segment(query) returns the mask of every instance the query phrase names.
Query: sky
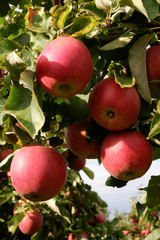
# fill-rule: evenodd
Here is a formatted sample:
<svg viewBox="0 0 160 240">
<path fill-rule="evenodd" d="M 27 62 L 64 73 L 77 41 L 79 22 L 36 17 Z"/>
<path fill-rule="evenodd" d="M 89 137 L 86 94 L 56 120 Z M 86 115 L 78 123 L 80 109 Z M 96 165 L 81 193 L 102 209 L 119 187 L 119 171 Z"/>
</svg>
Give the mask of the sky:
<svg viewBox="0 0 160 240">
<path fill-rule="evenodd" d="M 147 173 L 140 178 L 133 180 L 128 182 L 127 185 L 121 188 L 111 187 L 106 186 L 105 183 L 107 179 L 110 175 L 105 169 L 102 164 L 100 166 L 96 159 L 87 159 L 86 163 L 86 167 L 87 167 L 93 171 L 95 175 L 94 179 L 92 181 L 81 169 L 80 173 L 85 183 L 91 185 L 93 191 L 96 191 L 99 195 L 108 205 L 108 210 L 110 214 L 109 215 L 110 219 L 113 219 L 115 215 L 115 210 L 117 209 L 119 213 L 124 212 L 130 212 L 130 198 L 138 196 L 141 192 L 137 189 L 147 187 L 151 176 L 153 176 L 160 175 L 159 164 L 160 166 L 160 159 L 153 161 L 151 166 Z"/>
</svg>

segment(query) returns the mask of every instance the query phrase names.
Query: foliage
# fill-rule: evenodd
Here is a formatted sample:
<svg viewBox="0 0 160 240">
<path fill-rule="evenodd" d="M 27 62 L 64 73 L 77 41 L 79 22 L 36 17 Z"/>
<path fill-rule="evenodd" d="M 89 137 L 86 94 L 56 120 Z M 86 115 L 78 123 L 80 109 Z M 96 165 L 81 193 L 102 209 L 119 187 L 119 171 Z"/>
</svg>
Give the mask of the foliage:
<svg viewBox="0 0 160 240">
<path fill-rule="evenodd" d="M 106 76 L 115 76 L 117 82 L 123 87 L 136 87 L 141 98 L 141 110 L 138 120 L 132 128 L 136 128 L 143 133 L 152 146 L 155 160 L 160 157 L 160 112 L 159 107 L 160 99 L 159 80 L 148 83 L 145 58 L 146 48 L 150 45 L 159 44 L 159 38 L 160 21 L 159 8 L 160 0 L 113 0 L 109 10 L 97 9 L 95 1 L 81 0 L 74 1 L 70 0 L 61 1 L 51 0 L 1 0 L 0 17 L 0 143 L 0 151 L 11 148 L 15 150 L 27 144 L 38 144 L 49 145 L 62 154 L 67 149 L 64 137 L 64 128 L 70 125 L 78 119 L 83 119 L 89 115 L 88 104 L 89 93 L 93 87 Z M 9 171 L 12 155 L 0 163 L 0 189 L 0 239 L 31 239 L 21 234 L 17 227 L 24 215 L 25 210 L 36 207 L 42 211 L 45 220 L 42 230 L 30 238 L 34 240 L 39 239 L 67 239 L 70 232 L 79 233 L 84 229 L 91 239 L 122 239 L 124 236 L 116 218 L 113 222 L 108 220 L 107 205 L 88 185 L 84 184 L 79 172 L 69 169 L 67 182 L 63 191 L 53 199 L 43 203 L 34 204 L 25 200 L 23 208 L 18 208 L 16 213 L 13 217 L 13 207 L 20 198 L 13 188 L 10 179 L 5 173 Z M 52 96 L 45 92 L 39 85 L 36 79 L 35 71 L 36 61 L 40 53 L 49 42 L 61 35 L 65 35 L 80 39 L 88 48 L 91 54 L 93 62 L 93 72 L 90 82 L 84 90 L 75 96 L 65 99 Z M 156 229 L 145 239 L 159 239 L 159 223 L 150 212 L 159 210 L 159 192 L 160 176 L 153 176 L 146 188 L 146 199 L 144 203 L 137 203 L 137 218 L 141 216 L 151 218 L 152 225 L 151 230 Z M 87 133 L 90 140 L 103 138 L 106 131 L 92 122 L 94 130 Z M 95 224 L 94 219 L 99 210 L 103 211 L 107 219 L 105 224 Z M 106 186 L 123 187 L 127 184 L 111 177 L 106 182 Z M 95 175 L 85 167 L 84 172 L 93 180 Z M 94 222 L 87 224 L 90 217 Z M 74 214 L 78 207 L 78 216 Z M 20 123 L 21 127 L 16 126 L 17 122 Z M 67 191 L 70 196 L 65 196 Z"/>
</svg>

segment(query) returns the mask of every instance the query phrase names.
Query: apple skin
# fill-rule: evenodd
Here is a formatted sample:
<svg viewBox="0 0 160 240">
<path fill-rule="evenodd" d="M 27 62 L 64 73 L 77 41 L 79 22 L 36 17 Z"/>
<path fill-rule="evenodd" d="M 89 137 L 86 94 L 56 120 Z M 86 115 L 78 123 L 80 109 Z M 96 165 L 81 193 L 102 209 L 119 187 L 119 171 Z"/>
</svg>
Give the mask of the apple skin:
<svg viewBox="0 0 160 240">
<path fill-rule="evenodd" d="M 97 84 L 95 86 L 92 90 L 90 94 L 88 103 L 90 112 L 91 115 L 98 124 L 104 128 L 112 131 L 116 131 L 123 130 L 129 128 L 133 124 L 134 124 L 138 117 L 140 112 L 141 104 L 140 98 L 135 87 L 126 88 L 122 88 L 119 84 L 115 82 L 115 77 L 109 77 L 111 78 L 106 78 L 101 81 Z"/>
<path fill-rule="evenodd" d="M 140 177 L 144 175 L 148 170 L 152 162 L 153 156 L 152 148 L 149 143 L 146 139 L 144 135 L 136 130 L 123 130 L 125 131 L 113 132 L 109 133 L 104 139 L 101 146 L 100 153 L 102 163 L 105 169 L 114 177 L 123 181 L 127 181 L 135 179 Z"/>
<path fill-rule="evenodd" d="M 99 155 L 100 145 L 100 141 L 98 140 L 94 140 L 90 143 L 87 142 L 86 137 L 86 129 L 89 123 L 89 119 L 88 118 L 84 120 L 86 121 L 77 121 L 65 129 L 65 130 L 64 134 L 66 142 L 70 150 L 77 156 L 82 159 L 84 158 L 87 159 L 93 159 L 98 157 Z"/>
<path fill-rule="evenodd" d="M 93 67 L 91 55 L 87 47 L 79 40 L 71 37 L 64 36 L 53 40 L 43 49 L 37 61 L 36 66 L 36 73 L 37 79 L 41 86 L 49 93 L 57 97 L 64 97 L 66 98 L 74 95 L 82 91 L 86 86 L 90 80 L 92 73 Z"/>
<path fill-rule="evenodd" d="M 160 66 L 159 68 L 160 64 L 160 45 L 156 45 L 152 46 L 146 50 L 146 66 L 148 79 L 149 81 L 158 80 L 160 77 Z"/>
<path fill-rule="evenodd" d="M 131 232 L 128 230 L 123 230 L 124 237 L 125 236 L 126 236 Z"/>
<path fill-rule="evenodd" d="M 0 162 L 2 162 L 6 157 L 14 152 L 13 149 L 7 149 L 3 150 L 0 154 Z"/>
<path fill-rule="evenodd" d="M 105 223 L 106 220 L 104 215 L 100 210 L 99 213 L 95 220 L 96 223 Z"/>
<path fill-rule="evenodd" d="M 11 179 L 13 186 L 20 196 L 25 198 L 34 202 L 39 201 L 45 201 L 50 199 L 56 195 L 61 191 L 65 184 L 67 176 L 67 165 L 65 160 L 62 155 L 57 152 L 51 148 L 39 145 L 31 145 L 22 148 L 16 151 L 14 158 L 12 160 L 10 170 Z"/>
<path fill-rule="evenodd" d="M 28 235 L 33 235 L 40 230 L 43 224 L 43 216 L 40 211 L 35 210 L 32 212 L 28 212 L 26 215 L 19 224 L 19 228 L 23 234 Z"/>
<path fill-rule="evenodd" d="M 78 171 L 84 168 L 86 163 L 86 159 L 82 158 L 84 159 L 77 157 L 75 154 L 74 156 L 70 156 L 68 159 L 69 165 L 70 168 Z"/>
</svg>

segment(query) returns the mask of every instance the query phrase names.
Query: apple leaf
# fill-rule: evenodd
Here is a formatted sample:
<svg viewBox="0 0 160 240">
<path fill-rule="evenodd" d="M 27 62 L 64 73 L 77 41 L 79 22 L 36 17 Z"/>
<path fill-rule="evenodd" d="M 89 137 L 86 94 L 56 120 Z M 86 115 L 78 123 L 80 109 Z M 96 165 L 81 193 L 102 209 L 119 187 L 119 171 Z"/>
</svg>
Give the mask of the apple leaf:
<svg viewBox="0 0 160 240">
<path fill-rule="evenodd" d="M 134 86 L 135 82 L 135 81 L 134 77 L 120 76 L 120 75 L 116 73 L 114 74 L 115 76 L 115 80 L 119 85 L 120 83 L 121 88 L 130 87 Z"/>
<path fill-rule="evenodd" d="M 33 89 L 33 80 L 30 75 L 30 72 L 23 72 L 21 75 L 20 83 L 22 84 L 23 82 L 23 86 L 15 82 L 12 86 L 11 89 L 10 94 L 6 102 L 4 109 L 5 113 L 11 115 L 16 118 L 19 123 L 23 126 L 33 139 L 34 139 L 39 130 L 41 129 L 45 121 L 45 118 L 43 113 L 39 105 L 39 103 Z"/>
<path fill-rule="evenodd" d="M 13 153 L 8 155 L 1 163 L 0 161 L 0 170 L 6 172 L 10 170 L 10 165 L 12 161 L 13 157 L 15 154 L 15 152 L 13 152 Z"/>
<path fill-rule="evenodd" d="M 114 176 L 110 176 L 110 178 L 109 176 L 105 184 L 107 186 L 117 187 L 120 188 L 126 186 L 127 182 L 128 181 L 122 181 L 113 177 Z"/>
<path fill-rule="evenodd" d="M 160 114 L 157 113 L 154 117 L 151 123 L 150 130 L 148 137 L 150 139 L 156 135 L 160 133 Z"/>
<path fill-rule="evenodd" d="M 90 168 L 84 167 L 82 170 L 89 178 L 93 180 L 94 178 L 94 172 L 89 169 Z"/>
<path fill-rule="evenodd" d="M 129 50 L 129 64 L 131 71 L 133 77 L 135 78 L 136 84 L 137 89 L 142 98 L 147 102 L 151 103 L 151 96 L 149 88 L 147 75 L 146 68 L 146 49 L 150 36 L 147 34 L 138 39 Z M 138 58 L 138 62 L 137 64 L 137 60 Z"/>
<path fill-rule="evenodd" d="M 142 204 L 139 202 L 137 202 L 136 207 L 138 215 L 138 217 L 140 217 L 146 208 L 146 203 Z"/>
<path fill-rule="evenodd" d="M 12 232 L 10 233 L 14 234 L 19 224 L 22 220 L 24 217 L 24 213 L 19 213 L 21 214 L 17 214 L 13 216 L 11 220 L 10 220 L 8 224 L 8 228 L 9 232 Z"/>
<path fill-rule="evenodd" d="M 156 229 L 152 230 L 152 232 L 144 239 L 147 240 L 159 240 L 160 238 L 160 229 Z"/>
<path fill-rule="evenodd" d="M 66 8 L 60 15 L 57 22 L 57 26 L 62 29 L 64 29 L 66 21 L 72 9 L 72 5 L 70 4 L 69 3 L 66 7 Z"/>
<path fill-rule="evenodd" d="M 31 240 L 48 240 L 48 236 L 49 232 L 48 226 L 43 225 L 41 229 L 39 230 L 41 231 L 39 231 L 35 234 L 32 236 L 31 235 Z"/>
<path fill-rule="evenodd" d="M 0 98 L 0 125 L 4 124 L 3 123 L 3 120 L 2 120 L 4 113 L 4 107 L 6 100 L 4 98 Z"/>
<path fill-rule="evenodd" d="M 16 195 L 14 194 L 18 194 L 14 191 L 10 191 L 12 190 L 6 186 L 1 190 L 0 191 L 0 205 L 4 204 L 6 202 L 14 196 Z"/>
<path fill-rule="evenodd" d="M 43 33 L 48 32 L 49 28 L 50 30 L 50 26 L 52 19 L 52 17 L 50 13 L 49 12 L 45 12 L 43 7 L 29 7 L 28 10 L 28 12 L 25 17 L 25 22 L 27 29 L 38 33 Z"/>
<path fill-rule="evenodd" d="M 159 204 L 159 200 L 160 184 L 160 176 L 151 176 L 151 178 L 148 185 L 147 190 L 147 204 L 149 208 L 154 208 L 152 207 L 156 206 L 156 204 Z"/>
<path fill-rule="evenodd" d="M 30 38 L 30 44 L 32 45 L 32 49 L 41 52 L 44 48 L 52 39 L 51 40 L 52 36 L 53 35 L 45 34 L 45 35 L 41 33 L 37 34 L 33 32 L 29 32 Z"/>
<path fill-rule="evenodd" d="M 101 23 L 100 20 L 95 18 L 91 16 L 87 16 L 81 15 L 83 16 L 76 17 L 73 21 L 72 29 L 73 35 L 72 33 L 71 37 L 78 37 L 85 34 L 89 33 L 93 28 Z"/>
<path fill-rule="evenodd" d="M 150 20 L 154 18 L 158 13 L 159 9 L 159 6 L 156 0 L 121 0 L 121 3 L 129 6 L 138 11 L 148 18 L 148 20 Z"/>
<path fill-rule="evenodd" d="M 18 51 L 22 50 L 22 46 L 16 42 L 12 40 L 7 39 L 2 37 L 0 37 L 0 57 L 3 57 L 7 54 L 17 49 Z"/>
<path fill-rule="evenodd" d="M 93 14 L 98 17 L 102 18 L 106 18 L 106 12 L 97 8 L 94 1 L 90 1 L 92 2 L 88 2 L 84 4 L 81 8 L 82 9 L 83 9 Z"/>
<path fill-rule="evenodd" d="M 130 31 L 127 31 L 118 38 L 101 47 L 100 50 L 102 51 L 106 51 L 113 50 L 119 48 L 123 48 L 130 43 L 133 39 L 135 35 L 136 34 Z"/>
</svg>

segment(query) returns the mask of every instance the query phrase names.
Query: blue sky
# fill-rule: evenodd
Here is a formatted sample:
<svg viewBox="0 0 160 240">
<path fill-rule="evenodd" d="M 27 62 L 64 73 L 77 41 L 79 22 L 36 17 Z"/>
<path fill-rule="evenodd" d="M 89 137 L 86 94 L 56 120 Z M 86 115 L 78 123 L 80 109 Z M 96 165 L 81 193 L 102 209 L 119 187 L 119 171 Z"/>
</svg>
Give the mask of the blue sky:
<svg viewBox="0 0 160 240">
<path fill-rule="evenodd" d="M 152 164 L 150 168 L 146 174 L 140 178 L 128 182 L 126 186 L 122 188 L 117 188 L 109 187 L 105 186 L 105 183 L 109 175 L 107 171 L 104 169 L 103 164 L 99 165 L 97 160 L 95 158 L 94 160 L 88 159 L 85 166 L 89 168 L 94 172 L 95 176 L 93 180 L 90 180 L 83 171 L 79 171 L 85 183 L 87 183 L 92 186 L 92 190 L 97 192 L 102 199 L 108 204 L 108 210 L 110 213 L 110 219 L 114 218 L 115 210 L 116 209 L 117 209 L 119 213 L 124 212 L 130 212 L 130 198 L 138 196 L 139 192 L 138 188 L 142 187 L 142 188 L 147 186 L 151 176 L 154 175 L 160 175 L 159 167 L 160 163 L 160 159 L 152 162 Z"/>
</svg>

